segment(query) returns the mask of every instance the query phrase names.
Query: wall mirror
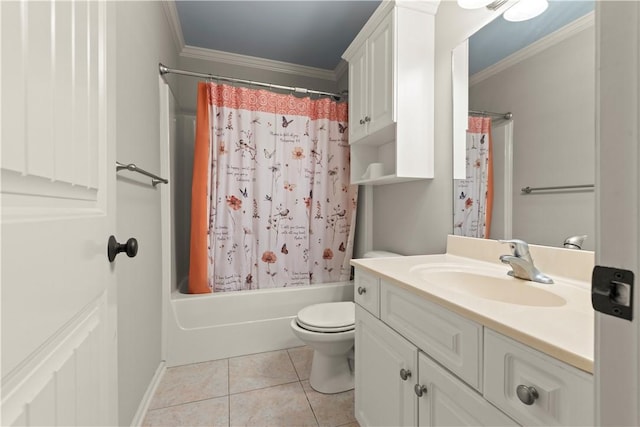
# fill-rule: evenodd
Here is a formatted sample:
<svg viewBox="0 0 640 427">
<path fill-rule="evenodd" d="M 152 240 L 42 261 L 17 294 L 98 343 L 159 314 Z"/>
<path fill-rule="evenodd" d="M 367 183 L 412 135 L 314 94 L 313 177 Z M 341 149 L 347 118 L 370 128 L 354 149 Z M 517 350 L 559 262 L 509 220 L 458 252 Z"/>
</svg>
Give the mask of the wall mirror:
<svg viewBox="0 0 640 427">
<path fill-rule="evenodd" d="M 593 186 L 595 178 L 595 39 L 593 1 L 551 1 L 546 12 L 530 21 L 508 22 L 501 15 L 474 34 L 453 51 L 454 159 L 454 235 L 474 235 L 469 230 L 483 226 L 484 208 L 474 210 L 474 204 L 485 196 L 477 166 L 481 163 L 471 150 L 481 150 L 491 134 L 493 173 L 493 200 L 489 239 L 518 238 L 530 243 L 551 246 L 563 246 L 565 239 L 571 236 L 587 235 L 581 249 L 593 250 L 595 246 L 595 196 Z M 483 130 L 469 129 L 470 117 L 491 117 L 491 125 Z"/>
</svg>

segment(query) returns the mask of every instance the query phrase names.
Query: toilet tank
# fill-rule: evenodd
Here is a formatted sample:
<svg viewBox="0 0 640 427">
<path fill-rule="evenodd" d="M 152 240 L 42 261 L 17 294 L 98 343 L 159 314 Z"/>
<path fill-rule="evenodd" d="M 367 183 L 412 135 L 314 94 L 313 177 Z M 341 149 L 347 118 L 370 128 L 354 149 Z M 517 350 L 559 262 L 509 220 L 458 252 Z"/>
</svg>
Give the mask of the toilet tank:
<svg viewBox="0 0 640 427">
<path fill-rule="evenodd" d="M 392 257 L 396 257 L 403 256 L 403 255 L 391 252 L 386 251 L 382 251 L 372 250 L 374 251 L 369 251 L 364 253 L 363 258 L 373 258 Z"/>
</svg>

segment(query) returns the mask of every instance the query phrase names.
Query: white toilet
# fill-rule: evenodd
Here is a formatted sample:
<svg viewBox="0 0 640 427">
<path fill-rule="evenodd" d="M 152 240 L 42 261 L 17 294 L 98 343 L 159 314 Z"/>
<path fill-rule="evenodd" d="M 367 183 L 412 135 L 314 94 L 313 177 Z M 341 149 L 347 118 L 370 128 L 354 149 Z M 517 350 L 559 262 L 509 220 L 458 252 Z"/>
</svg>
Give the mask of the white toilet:
<svg viewBox="0 0 640 427">
<path fill-rule="evenodd" d="M 291 322 L 292 331 L 301 340 L 314 349 L 313 358 L 309 382 L 312 388 L 318 392 L 328 394 L 341 392 L 353 389 L 354 385 L 353 358 L 353 351 L 355 332 L 355 303 L 348 301 L 316 304 L 303 308 Z M 373 251 L 365 253 L 364 258 L 401 256 L 395 253 L 380 251 Z"/>
</svg>

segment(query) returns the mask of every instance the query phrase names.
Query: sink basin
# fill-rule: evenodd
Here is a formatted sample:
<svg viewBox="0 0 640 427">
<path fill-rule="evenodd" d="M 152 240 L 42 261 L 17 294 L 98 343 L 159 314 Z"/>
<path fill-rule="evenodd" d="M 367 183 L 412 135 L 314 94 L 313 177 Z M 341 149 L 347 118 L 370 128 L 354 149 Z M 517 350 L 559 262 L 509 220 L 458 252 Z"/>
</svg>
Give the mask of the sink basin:
<svg viewBox="0 0 640 427">
<path fill-rule="evenodd" d="M 508 276 L 504 270 L 485 268 L 477 268 L 460 265 L 428 265 L 412 267 L 411 271 L 421 279 L 431 284 L 448 288 L 471 296 L 516 305 L 544 307 L 559 307 L 567 304 L 565 299 L 551 292 L 535 286 L 530 282 Z"/>
</svg>

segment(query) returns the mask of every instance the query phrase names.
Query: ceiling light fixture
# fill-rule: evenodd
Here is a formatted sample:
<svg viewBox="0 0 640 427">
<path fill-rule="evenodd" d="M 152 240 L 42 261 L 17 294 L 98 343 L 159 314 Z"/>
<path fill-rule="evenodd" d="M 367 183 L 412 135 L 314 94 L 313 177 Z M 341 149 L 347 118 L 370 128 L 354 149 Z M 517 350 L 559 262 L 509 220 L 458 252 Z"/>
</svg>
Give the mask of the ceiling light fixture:
<svg viewBox="0 0 640 427">
<path fill-rule="evenodd" d="M 507 21 L 518 22 L 531 19 L 543 13 L 548 7 L 548 0 L 520 0 L 520 1 L 507 10 L 503 15 Z"/>
<path fill-rule="evenodd" d="M 543 13 L 548 7 L 548 0 L 519 0 L 508 9 L 503 15 L 506 20 L 513 22 L 519 22 L 531 19 Z M 457 0 L 458 5 L 462 8 L 467 9 L 475 9 L 485 7 L 490 10 L 494 11 L 506 4 L 509 0 L 497 0 L 493 1 L 481 0 Z"/>
</svg>

